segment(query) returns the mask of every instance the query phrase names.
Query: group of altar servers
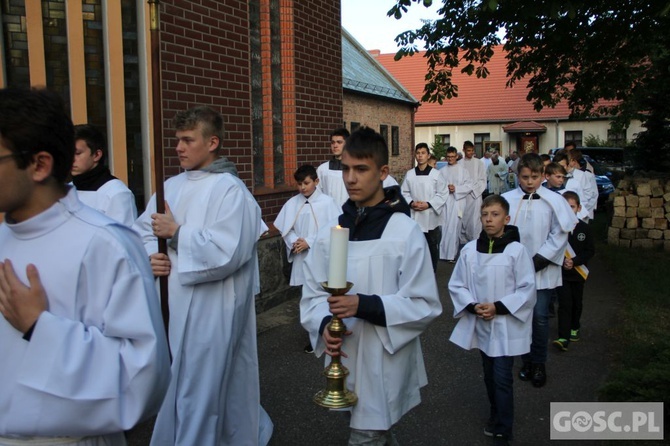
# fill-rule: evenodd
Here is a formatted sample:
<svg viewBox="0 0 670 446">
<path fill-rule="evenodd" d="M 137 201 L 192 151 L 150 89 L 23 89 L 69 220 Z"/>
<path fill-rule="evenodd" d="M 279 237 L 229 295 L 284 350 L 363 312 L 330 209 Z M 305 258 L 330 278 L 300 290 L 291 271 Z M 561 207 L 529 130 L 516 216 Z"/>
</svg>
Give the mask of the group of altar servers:
<svg viewBox="0 0 670 446">
<path fill-rule="evenodd" d="M 259 206 L 238 175 L 234 164 L 221 156 L 223 117 L 204 105 L 177 113 L 173 121 L 178 141 L 176 151 L 183 172 L 165 182 L 165 211 L 158 214 L 155 195 L 137 220 L 133 195 L 106 169 L 104 139 L 93 126 L 73 126 L 60 97 L 44 90 L 0 89 L 0 211 L 6 214 L 0 229 L 0 347 L 0 445 L 32 444 L 125 445 L 124 431 L 158 413 L 151 445 L 266 445 L 274 427 L 260 404 L 254 297 L 260 290 L 256 245 L 265 227 Z M 533 277 L 530 265 L 543 261 L 518 249 L 518 231 L 505 232 L 510 218 L 506 200 L 481 203 L 486 184 L 482 162 L 473 157 L 474 145 L 466 143 L 463 162 L 458 164 L 456 150 L 447 150 L 448 165 L 439 171 L 427 165 L 429 154 L 426 144 L 416 147 L 417 168 L 408 171 L 401 188 L 389 178 L 388 149 L 382 136 L 365 126 L 353 134 L 331 134 L 332 162 L 296 173 L 300 193 L 286 204 L 275 223 L 287 243 L 287 254 L 294 263 L 291 285 L 302 285 L 301 320 L 317 356 L 340 356 L 350 372 L 346 385 L 360 397 L 351 411 L 351 444 L 397 444 L 390 428 L 420 401 L 419 389 L 427 383 L 419 336 L 442 311 L 434 271 L 438 258 L 455 261 L 461 244 L 472 240 L 459 262 L 486 262 L 488 268 L 501 263 L 509 273 L 511 263 L 528 266 L 516 289 L 502 277 L 507 296 L 478 296 L 482 290 L 497 289 L 459 277 L 458 291 L 450 285 L 458 318 L 475 318 L 451 340 L 466 348 L 478 347 L 492 357 L 527 353 L 530 347 L 530 322 L 539 272 Z M 332 224 L 349 229 L 347 279 L 355 285 L 346 295 L 331 296 L 319 285 L 327 279 Z M 167 275 L 170 317 L 167 337 L 163 327 L 155 278 Z M 493 341 L 475 327 L 497 316 L 502 322 L 503 337 Z M 346 340 L 333 337 L 326 328 L 333 314 L 347 321 Z M 491 434 L 504 441 L 511 439 L 511 426 L 494 416 Z M 497 382 L 491 371 L 496 363 L 483 352 L 489 397 Z M 513 202 L 528 216 L 533 201 L 524 196 Z M 558 255 L 538 239 L 541 252 L 555 263 Z M 570 217 L 561 217 L 559 232 L 569 232 Z M 157 239 L 167 240 L 168 254 L 159 253 Z M 504 261 L 474 255 L 507 253 Z"/>
<path fill-rule="evenodd" d="M 59 96 L 46 90 L 0 89 L 0 208 L 5 220 L 0 226 L 0 405 L 0 445 L 126 445 L 125 431 L 158 413 L 151 445 L 267 445 L 274 426 L 260 404 L 254 296 L 260 291 L 256 244 L 265 228 L 257 202 L 239 178 L 234 165 L 220 155 L 223 132 L 223 116 L 208 107 L 197 107 L 177 114 L 174 121 L 178 141 L 176 152 L 184 172 L 165 182 L 166 212 L 156 213 L 155 196 L 137 221 L 133 196 L 104 166 L 104 139 L 93 126 L 74 127 Z M 155 277 L 168 276 L 170 314 L 168 336 L 164 331 Z M 157 253 L 157 238 L 168 240 L 168 255 Z"/>
</svg>

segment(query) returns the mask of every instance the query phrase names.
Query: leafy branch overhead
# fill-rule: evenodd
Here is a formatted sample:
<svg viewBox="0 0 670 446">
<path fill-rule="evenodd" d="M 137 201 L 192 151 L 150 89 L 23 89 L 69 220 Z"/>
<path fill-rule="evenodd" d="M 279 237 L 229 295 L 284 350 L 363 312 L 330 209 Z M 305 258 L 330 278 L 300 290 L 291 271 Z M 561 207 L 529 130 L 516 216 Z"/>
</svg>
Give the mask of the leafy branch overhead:
<svg viewBox="0 0 670 446">
<path fill-rule="evenodd" d="M 395 40 L 400 48 L 395 57 L 396 61 L 424 50 L 427 64 L 426 84 L 422 101 L 440 102 L 458 95 L 458 86 L 451 81 L 455 70 L 482 78 L 489 74 L 486 65 L 496 51 L 503 51 L 507 60 L 508 87 L 524 81 L 529 87 L 528 99 L 537 111 L 566 100 L 575 118 L 599 115 L 618 116 L 620 126 L 625 127 L 630 119 L 657 113 L 670 118 L 670 84 L 667 80 L 670 73 L 670 0 L 443 0 L 437 20 L 427 21 L 419 28 L 401 33 Z M 412 7 L 431 6 L 432 0 L 397 0 L 387 14 L 399 19 Z"/>
</svg>

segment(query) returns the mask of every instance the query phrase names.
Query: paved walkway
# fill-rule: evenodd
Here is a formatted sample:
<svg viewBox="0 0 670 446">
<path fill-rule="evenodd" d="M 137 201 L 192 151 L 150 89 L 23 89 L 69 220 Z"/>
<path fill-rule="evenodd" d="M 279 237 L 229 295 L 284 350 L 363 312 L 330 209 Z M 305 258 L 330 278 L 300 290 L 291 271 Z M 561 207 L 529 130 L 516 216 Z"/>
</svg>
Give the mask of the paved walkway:
<svg viewBox="0 0 670 446">
<path fill-rule="evenodd" d="M 422 392 L 423 403 L 405 416 L 394 429 L 401 446 L 488 445 L 493 441 L 482 434 L 488 414 L 488 405 L 481 370 L 481 361 L 478 351 L 464 351 L 447 340 L 454 326 L 453 309 L 446 287 L 453 266 L 440 261 L 437 276 L 444 312 L 429 328 L 423 336 L 422 341 L 429 382 Z M 275 428 L 270 446 L 347 445 L 348 425 L 344 415 L 321 408 L 312 402 L 313 395 L 324 387 L 323 360 L 302 352 L 308 336 L 299 325 L 297 301 L 290 301 L 259 315 L 258 320 L 262 403 L 274 422 Z M 549 444 L 549 402 L 572 401 L 596 401 L 596 389 L 604 382 L 612 359 L 609 329 L 617 324 L 617 312 L 622 302 L 613 277 L 606 271 L 602 261 L 597 256 L 590 265 L 591 276 L 585 290 L 582 341 L 571 344 L 569 352 L 559 352 L 550 346 L 547 385 L 540 390 L 515 378 L 515 446 L 533 446 Z M 129 437 L 129 446 L 147 445 L 152 424 L 147 423 L 135 430 Z M 556 318 L 551 320 L 551 340 L 556 336 Z M 575 442 L 552 441 L 551 446 L 564 444 L 574 446 Z M 579 442 L 580 445 L 601 444 L 597 442 Z"/>
</svg>

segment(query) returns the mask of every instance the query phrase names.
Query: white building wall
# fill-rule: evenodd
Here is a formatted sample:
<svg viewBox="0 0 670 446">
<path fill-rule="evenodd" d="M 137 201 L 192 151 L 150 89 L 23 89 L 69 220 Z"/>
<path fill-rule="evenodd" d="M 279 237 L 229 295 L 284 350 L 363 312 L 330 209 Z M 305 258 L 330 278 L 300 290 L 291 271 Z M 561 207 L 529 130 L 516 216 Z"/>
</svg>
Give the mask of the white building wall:
<svg viewBox="0 0 670 446">
<path fill-rule="evenodd" d="M 502 156 L 507 156 L 516 149 L 516 140 L 517 134 L 504 133 L 503 126 L 510 123 L 477 123 L 475 124 L 443 125 L 426 126 L 420 125 L 415 128 L 415 143 L 425 142 L 430 146 L 434 143 L 436 135 L 450 134 L 450 144 L 460 150 L 466 140 L 474 141 L 474 135 L 481 133 L 490 133 L 490 141 L 502 141 Z M 540 153 L 547 153 L 550 149 L 563 146 L 565 142 L 565 131 L 582 131 L 583 140 L 591 134 L 607 141 L 607 135 L 610 124 L 608 120 L 592 120 L 590 121 L 537 121 L 547 128 L 546 132 L 539 135 L 539 143 Z M 638 133 L 644 130 L 641 126 L 639 121 L 633 121 L 627 130 L 626 137 L 628 141 L 632 141 Z"/>
</svg>

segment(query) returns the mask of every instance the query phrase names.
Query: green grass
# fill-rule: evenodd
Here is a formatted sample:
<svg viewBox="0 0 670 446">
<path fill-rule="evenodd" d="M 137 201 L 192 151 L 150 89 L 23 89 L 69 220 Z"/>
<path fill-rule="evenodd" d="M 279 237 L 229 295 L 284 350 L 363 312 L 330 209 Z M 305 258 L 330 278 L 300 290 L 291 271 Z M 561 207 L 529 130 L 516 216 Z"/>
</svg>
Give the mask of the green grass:
<svg viewBox="0 0 670 446">
<path fill-rule="evenodd" d="M 670 401 L 670 254 L 663 252 L 638 249 L 628 249 L 606 245 L 606 214 L 600 212 L 593 224 L 593 229 L 596 236 L 598 256 L 603 260 L 616 280 L 624 297 L 624 305 L 621 309 L 619 323 L 610 331 L 618 346 L 614 367 L 605 384 L 598 390 L 600 401 L 628 401 L 665 402 Z M 668 418 L 666 409 L 666 427 Z"/>
</svg>

